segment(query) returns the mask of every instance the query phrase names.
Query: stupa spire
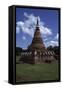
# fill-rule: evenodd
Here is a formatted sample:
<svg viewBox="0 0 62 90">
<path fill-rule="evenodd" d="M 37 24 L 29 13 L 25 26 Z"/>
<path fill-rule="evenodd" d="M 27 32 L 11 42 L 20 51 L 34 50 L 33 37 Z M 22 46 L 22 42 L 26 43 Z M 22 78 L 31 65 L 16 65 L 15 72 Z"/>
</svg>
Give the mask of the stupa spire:
<svg viewBox="0 0 62 90">
<path fill-rule="evenodd" d="M 39 26 L 39 20 L 37 16 L 37 22 L 36 26 Z"/>
<path fill-rule="evenodd" d="M 40 50 L 40 51 L 45 49 L 45 46 L 44 46 L 42 38 L 40 32 L 39 24 L 38 17 L 37 18 L 36 29 L 34 35 L 30 48 L 32 49 L 30 50 Z"/>
</svg>

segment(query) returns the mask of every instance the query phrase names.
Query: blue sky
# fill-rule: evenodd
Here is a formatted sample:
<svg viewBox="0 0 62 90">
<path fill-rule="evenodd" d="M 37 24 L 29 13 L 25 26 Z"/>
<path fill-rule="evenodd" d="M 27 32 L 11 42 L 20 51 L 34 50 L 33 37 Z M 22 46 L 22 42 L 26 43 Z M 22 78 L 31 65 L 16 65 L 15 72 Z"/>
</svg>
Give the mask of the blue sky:
<svg viewBox="0 0 62 90">
<path fill-rule="evenodd" d="M 37 20 L 37 16 L 38 17 L 39 23 L 39 25 L 41 36 L 43 39 L 45 46 L 46 47 L 50 45 L 54 46 L 58 46 L 58 35 L 59 37 L 58 28 L 58 22 L 59 24 L 58 19 L 58 11 L 57 10 L 53 10 L 41 9 L 36 9 L 22 8 L 16 8 L 16 47 L 18 47 L 27 48 L 28 46 L 29 45 L 30 45 L 34 36 L 35 29 Z"/>
</svg>

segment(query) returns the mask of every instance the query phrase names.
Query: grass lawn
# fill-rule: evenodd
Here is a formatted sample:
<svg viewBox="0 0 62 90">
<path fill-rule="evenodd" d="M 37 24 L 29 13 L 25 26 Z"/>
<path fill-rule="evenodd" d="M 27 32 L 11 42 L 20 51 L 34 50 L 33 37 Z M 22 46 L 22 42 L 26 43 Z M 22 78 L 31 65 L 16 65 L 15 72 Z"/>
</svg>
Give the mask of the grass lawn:
<svg viewBox="0 0 62 90">
<path fill-rule="evenodd" d="M 53 63 L 47 64 L 49 63 L 35 64 L 34 65 L 28 64 L 16 64 L 16 79 L 17 83 L 18 81 L 22 82 L 27 81 L 38 81 L 51 80 L 58 80 L 58 76 L 59 78 L 58 73 L 59 73 L 58 70 L 58 63 L 56 62 L 57 63 Z"/>
</svg>

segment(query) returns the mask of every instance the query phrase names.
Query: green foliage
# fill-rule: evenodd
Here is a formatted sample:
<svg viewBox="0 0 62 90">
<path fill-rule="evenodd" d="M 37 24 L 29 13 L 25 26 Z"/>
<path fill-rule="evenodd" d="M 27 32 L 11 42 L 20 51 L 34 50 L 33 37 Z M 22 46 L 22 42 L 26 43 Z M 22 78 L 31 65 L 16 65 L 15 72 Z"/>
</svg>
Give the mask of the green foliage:
<svg viewBox="0 0 62 90">
<path fill-rule="evenodd" d="M 19 55 L 21 53 L 22 49 L 23 48 L 17 47 L 16 48 L 16 55 Z"/>
<path fill-rule="evenodd" d="M 53 46 L 55 47 L 50 46 L 46 48 L 49 49 L 47 50 L 54 51 L 56 55 L 59 55 L 59 48 L 60 50 L 59 46 Z"/>
</svg>

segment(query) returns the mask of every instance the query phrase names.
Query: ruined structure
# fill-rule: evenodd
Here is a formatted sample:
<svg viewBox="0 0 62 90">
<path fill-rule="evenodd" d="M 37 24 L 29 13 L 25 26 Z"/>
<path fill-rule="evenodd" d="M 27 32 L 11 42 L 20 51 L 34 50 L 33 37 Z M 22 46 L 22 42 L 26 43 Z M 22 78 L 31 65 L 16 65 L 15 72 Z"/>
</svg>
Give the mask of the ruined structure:
<svg viewBox="0 0 62 90">
<path fill-rule="evenodd" d="M 44 47 L 43 41 L 41 36 L 40 31 L 38 20 L 37 18 L 36 30 L 35 28 L 35 30 L 34 37 L 30 46 L 30 49 L 33 50 L 40 51 L 45 50 L 45 45 Z"/>
<path fill-rule="evenodd" d="M 21 59 L 19 59 L 25 63 L 38 64 L 38 63 L 47 62 L 52 62 L 54 59 L 54 52 L 48 51 L 45 47 L 44 42 L 43 44 L 43 40 L 41 36 L 40 31 L 38 19 L 37 20 L 36 29 L 35 30 L 34 37 L 31 44 L 28 48 L 28 50 L 21 52 Z"/>
</svg>

